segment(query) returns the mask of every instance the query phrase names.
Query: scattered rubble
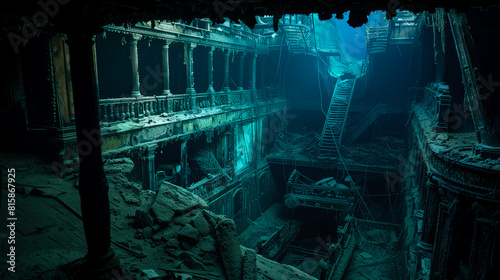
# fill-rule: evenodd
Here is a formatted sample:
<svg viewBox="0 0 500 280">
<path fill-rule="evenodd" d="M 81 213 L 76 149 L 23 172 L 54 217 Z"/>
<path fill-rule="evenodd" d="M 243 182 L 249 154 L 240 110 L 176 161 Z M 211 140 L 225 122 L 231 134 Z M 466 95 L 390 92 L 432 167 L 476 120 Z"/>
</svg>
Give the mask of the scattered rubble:
<svg viewBox="0 0 500 280">
<path fill-rule="evenodd" d="M 398 240 L 395 231 L 399 231 L 399 227 L 392 225 L 377 224 L 370 221 L 366 221 L 356 220 L 356 233 L 360 240 L 353 252 L 351 263 L 342 279 L 350 280 L 367 279 L 379 280 L 402 279 L 400 272 L 399 267 L 405 264 L 400 263 L 403 257 L 401 251 L 394 246 Z M 393 234 L 395 239 L 393 241 Z"/>
<path fill-rule="evenodd" d="M 134 239 L 127 238 L 128 247 L 133 247 L 147 255 L 153 254 L 156 259 L 162 258 L 161 265 L 145 267 L 133 266 L 133 272 L 141 274 L 142 279 L 157 279 L 171 274 L 180 279 L 188 279 L 202 275 L 204 279 L 252 280 L 261 279 L 284 279 L 282 275 L 290 275 L 285 279 L 313 279 L 302 272 L 293 268 L 276 263 L 257 255 L 255 251 L 240 246 L 234 221 L 223 216 L 217 215 L 207 210 L 208 206 L 206 202 L 198 196 L 178 186 L 165 181 L 161 184 L 157 193 L 137 189 L 138 184 L 129 181 L 123 173 L 114 173 L 109 176 L 110 186 L 114 187 L 109 194 L 119 194 L 122 201 L 120 205 L 134 209 L 133 215 L 124 216 L 129 222 L 130 229 L 135 230 Z M 118 160 L 113 163 L 118 165 L 129 164 L 125 161 Z M 134 168 L 129 166 L 123 170 L 129 171 Z M 109 166 L 110 170 L 116 170 L 114 166 Z M 115 215 L 121 215 L 118 210 Z"/>
<path fill-rule="evenodd" d="M 145 269 L 147 270 L 142 270 L 142 272 L 146 277 L 148 279 L 156 279 L 160 278 L 160 274 L 159 276 L 153 269 Z"/>
<path fill-rule="evenodd" d="M 135 214 L 134 221 L 134 226 L 139 229 L 142 229 L 146 227 L 151 227 L 154 225 L 153 220 L 153 219 L 149 213 L 144 211 L 140 209 L 137 209 Z"/>
<path fill-rule="evenodd" d="M 208 205 L 203 199 L 180 187 L 164 181 L 156 193 L 148 190 L 143 190 L 140 184 L 131 181 L 126 177 L 135 167 L 126 159 L 106 160 L 108 174 L 112 245 L 115 252 L 127 274 L 139 280 L 152 279 L 243 279 L 247 280 L 266 279 L 314 279 L 303 272 L 290 266 L 283 265 L 265 258 L 255 252 L 240 245 L 234 221 L 224 216 L 220 216 L 208 211 Z M 42 253 L 54 261 L 43 267 L 32 271 L 26 268 L 28 275 L 22 279 L 73 279 L 80 269 L 85 247 L 66 252 L 51 249 Z M 62 200 L 70 209 L 77 209 L 78 200 L 73 200 L 79 190 L 70 188 L 72 182 L 63 180 L 70 195 L 61 194 Z M 62 245 L 70 241 L 63 240 L 69 236 L 72 243 L 76 236 L 65 233 L 57 235 Z M 61 193 L 61 191 L 40 185 L 39 191 Z M 84 234 L 82 229 L 75 227 L 76 233 L 84 246 Z M 24 258 L 31 260 L 38 260 L 39 256 L 35 253 Z M 77 210 L 73 210 L 73 217 L 77 222 L 81 217 Z M 61 254 L 67 256 L 63 261 L 59 260 Z M 46 198 L 50 203 L 53 198 Z"/>
<path fill-rule="evenodd" d="M 128 174 L 132 172 L 134 168 L 134 165 L 133 161 L 129 158 L 118 158 L 116 159 L 109 159 L 104 162 L 104 172 L 105 170 L 106 174 L 121 173 Z"/>
<path fill-rule="evenodd" d="M 322 185 L 331 186 L 333 187 L 337 183 L 335 179 L 332 177 L 327 177 L 329 178 L 325 178 L 320 180 L 315 183 L 315 185 Z"/>
</svg>

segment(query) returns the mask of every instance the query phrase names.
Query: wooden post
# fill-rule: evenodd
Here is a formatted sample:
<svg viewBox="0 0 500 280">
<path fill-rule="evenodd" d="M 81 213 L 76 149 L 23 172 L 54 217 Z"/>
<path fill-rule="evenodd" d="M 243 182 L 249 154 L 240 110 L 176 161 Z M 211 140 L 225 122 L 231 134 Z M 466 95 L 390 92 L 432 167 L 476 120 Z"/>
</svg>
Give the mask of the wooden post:
<svg viewBox="0 0 500 280">
<path fill-rule="evenodd" d="M 111 241 L 110 232 L 110 209 L 108 195 L 108 184 L 103 167 L 101 149 L 101 133 L 99 123 L 99 94 L 97 84 L 97 70 L 95 52 L 95 43 L 93 35 L 82 32 L 77 32 L 68 35 L 69 41 L 71 60 L 70 64 L 71 68 L 75 105 L 75 120 L 80 160 L 80 179 L 79 190 L 81 201 L 81 209 L 83 225 L 89 252 L 86 256 L 86 268 L 84 272 L 93 275 L 104 274 L 119 266 L 119 262 L 110 246 Z"/>
</svg>

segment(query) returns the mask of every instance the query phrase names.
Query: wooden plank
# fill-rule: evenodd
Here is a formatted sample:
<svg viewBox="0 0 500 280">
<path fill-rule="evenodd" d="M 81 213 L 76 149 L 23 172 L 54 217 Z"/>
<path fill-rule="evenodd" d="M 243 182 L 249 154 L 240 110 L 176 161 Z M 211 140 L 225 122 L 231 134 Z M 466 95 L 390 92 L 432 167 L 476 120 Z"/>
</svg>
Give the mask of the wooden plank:
<svg viewBox="0 0 500 280">
<path fill-rule="evenodd" d="M 16 217 L 18 218 L 18 222 L 16 224 L 16 229 L 22 234 L 26 236 L 37 232 L 41 229 L 52 226 L 57 225 L 52 219 L 47 219 L 48 215 L 46 215 L 44 209 L 44 205 L 40 202 L 40 198 L 36 197 L 32 197 L 22 198 L 20 195 L 16 200 L 17 207 L 16 208 Z"/>
<path fill-rule="evenodd" d="M 86 246 L 85 236 L 84 235 L 82 221 L 57 201 L 48 197 L 47 199 L 43 199 L 43 203 L 51 210 L 46 213 L 51 215 L 48 219 L 52 219 L 55 224 L 67 229 L 71 228 L 72 237 L 71 238 L 71 247 L 75 246 L 84 247 Z M 68 247 L 67 243 L 61 244 L 61 248 Z M 82 225 L 79 227 L 76 225 Z"/>
</svg>

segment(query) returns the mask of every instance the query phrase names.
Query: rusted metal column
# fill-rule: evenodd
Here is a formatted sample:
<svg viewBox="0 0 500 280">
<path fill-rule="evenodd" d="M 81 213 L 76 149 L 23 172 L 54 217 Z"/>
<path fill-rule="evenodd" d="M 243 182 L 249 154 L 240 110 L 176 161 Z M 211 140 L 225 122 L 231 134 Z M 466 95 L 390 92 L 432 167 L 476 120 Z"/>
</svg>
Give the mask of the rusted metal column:
<svg viewBox="0 0 500 280">
<path fill-rule="evenodd" d="M 499 149 L 500 145 L 500 138 L 495 126 L 492 116 L 488 108 L 488 98 L 489 92 L 482 86 L 480 73 L 478 67 L 479 66 L 476 55 L 472 35 L 471 35 L 465 14 L 457 14 L 453 9 L 449 14 L 449 19 L 462 72 L 463 83 L 477 135 L 479 144 L 476 148 L 480 150 L 487 150 L 494 147 L 497 153 L 500 153 Z"/>
<path fill-rule="evenodd" d="M 88 248 L 85 267 L 82 272 L 90 275 L 85 279 L 98 279 L 97 275 L 105 274 L 119 266 L 119 262 L 110 246 L 111 241 L 110 232 L 110 209 L 108 195 L 109 186 L 103 168 L 101 148 L 101 132 L 99 124 L 99 96 L 97 78 L 97 71 L 95 51 L 95 43 L 93 34 L 87 34 L 76 28 L 77 32 L 68 34 L 68 42 L 70 49 L 71 60 L 70 62 L 74 94 L 75 118 L 76 131 L 79 150 L 80 162 L 79 191 L 81 203 L 81 211 L 84 230 Z"/>
<path fill-rule="evenodd" d="M 169 62 L 169 48 L 170 42 L 166 41 L 162 48 L 162 69 L 164 89 L 162 94 L 167 95 L 172 95 L 170 91 L 170 83 Z"/>
<path fill-rule="evenodd" d="M 141 35 L 137 35 L 133 34 L 130 43 L 130 54 L 132 70 L 132 96 L 141 96 L 140 89 L 139 75 L 138 58 L 138 53 L 137 44 L 141 37 Z"/>
</svg>

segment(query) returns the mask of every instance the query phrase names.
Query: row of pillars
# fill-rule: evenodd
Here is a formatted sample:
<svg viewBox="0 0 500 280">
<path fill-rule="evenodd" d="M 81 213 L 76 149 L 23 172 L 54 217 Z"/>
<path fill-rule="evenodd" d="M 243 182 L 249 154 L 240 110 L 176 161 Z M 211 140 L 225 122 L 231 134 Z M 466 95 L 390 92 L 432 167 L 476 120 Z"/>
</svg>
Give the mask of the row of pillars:
<svg viewBox="0 0 500 280">
<path fill-rule="evenodd" d="M 468 207 L 467 201 L 458 206 L 460 202 L 459 197 L 455 197 L 444 199 L 445 193 L 440 194 L 440 184 L 435 177 L 430 176 L 426 183 L 425 205 L 421 239 L 417 246 L 421 249 L 420 251 L 421 257 L 432 258 L 430 278 L 445 280 L 449 276 L 455 274 L 452 258 L 455 253 L 460 250 L 456 247 L 461 245 L 455 242 L 456 236 L 465 234 L 458 231 L 456 224 L 458 219 L 464 218 L 456 214 L 459 208 Z M 492 279 L 492 275 L 498 276 L 500 269 L 493 265 L 499 258 L 498 254 L 495 250 L 495 244 L 500 238 L 500 232 L 498 229 L 499 222 L 496 213 L 499 203 L 489 199 L 477 198 L 476 200 L 483 202 L 476 205 L 472 204 L 471 209 L 476 211 L 476 216 L 474 224 L 474 229 L 467 229 L 474 231 L 474 237 L 472 241 L 469 263 L 463 264 L 469 266 L 469 275 L 468 279 Z M 490 211 L 485 211 L 486 207 L 491 207 Z M 466 210 L 461 209 L 462 213 Z"/>
<path fill-rule="evenodd" d="M 140 35 L 132 35 L 132 39 L 130 42 L 130 53 L 132 68 L 132 96 L 136 97 L 141 96 L 140 89 L 139 75 L 138 58 L 138 49 L 137 44 L 141 37 Z M 186 67 L 186 75 L 187 79 L 186 92 L 188 94 L 192 94 L 196 93 L 194 86 L 193 54 L 197 44 L 193 43 L 186 43 L 184 50 L 184 60 Z M 169 45 L 173 42 L 169 41 L 166 41 L 162 48 L 162 63 L 164 95 L 171 95 L 170 86 Z M 213 85 L 213 64 L 215 47 L 208 47 L 208 84 L 207 93 L 214 93 L 215 91 Z M 228 50 L 225 53 L 225 74 L 224 78 L 223 91 L 230 91 L 229 73 L 230 57 L 232 51 Z M 253 53 L 251 56 L 252 62 L 251 67 L 250 90 L 256 90 L 256 69 L 257 53 Z M 246 54 L 244 51 L 240 56 L 239 83 L 239 89 L 243 89 L 243 81 L 244 65 Z M 262 70 L 261 72 L 262 86 L 265 82 L 265 57 L 263 57 L 262 64 Z"/>
<path fill-rule="evenodd" d="M 435 177 L 429 176 L 429 177 L 425 185 L 425 205 L 423 221 L 423 225 L 421 239 L 417 245 L 420 248 L 419 253 L 420 254 L 419 258 L 428 258 L 432 260 L 431 262 L 430 279 L 445 279 L 446 274 L 447 274 L 444 268 L 445 264 L 449 262 L 448 258 L 451 244 L 449 241 L 451 224 L 444 221 L 446 216 L 445 212 L 453 209 L 446 203 L 442 202 L 441 196 L 439 192 L 439 184 Z M 454 213 L 449 213 L 451 220 L 454 215 Z"/>
<path fill-rule="evenodd" d="M 111 247 L 110 222 L 110 210 L 108 192 L 109 187 L 104 170 L 101 149 L 102 143 L 98 142 L 85 154 L 80 154 L 80 182 L 79 189 L 83 226 L 88 247 L 88 253 L 85 258 L 85 262 L 82 266 L 81 272 L 87 275 L 81 279 L 99 279 L 106 273 L 122 274 L 119 261 Z M 68 33 L 68 42 L 71 59 L 70 63 L 75 103 L 75 123 L 77 135 L 77 142 L 87 141 L 86 131 L 94 131 L 100 135 L 99 108 L 99 89 L 97 81 L 97 71 L 94 33 L 77 28 Z M 140 96 L 137 43 L 140 38 L 139 34 L 135 35 L 130 43 L 130 47 L 133 77 L 132 95 Z M 168 43 L 163 46 L 163 70 L 165 74 L 164 81 L 164 94 L 170 94 L 169 80 Z M 188 44 L 187 72 L 189 76 L 187 89 L 193 88 L 194 82 L 192 76 L 192 51 L 196 45 Z M 154 147 L 149 147 L 144 158 L 146 162 L 144 168 L 151 169 L 154 165 Z M 209 87 L 208 91 L 213 90 L 213 48 L 209 48 Z M 251 87 L 255 88 L 256 53 L 254 54 L 252 64 L 252 72 Z M 226 82 L 229 76 L 229 51 L 226 55 Z M 150 182 L 154 182 L 154 174 L 148 174 Z M 186 154 L 186 147 L 183 143 L 182 153 Z M 183 154 L 182 159 L 188 160 Z"/>
</svg>

